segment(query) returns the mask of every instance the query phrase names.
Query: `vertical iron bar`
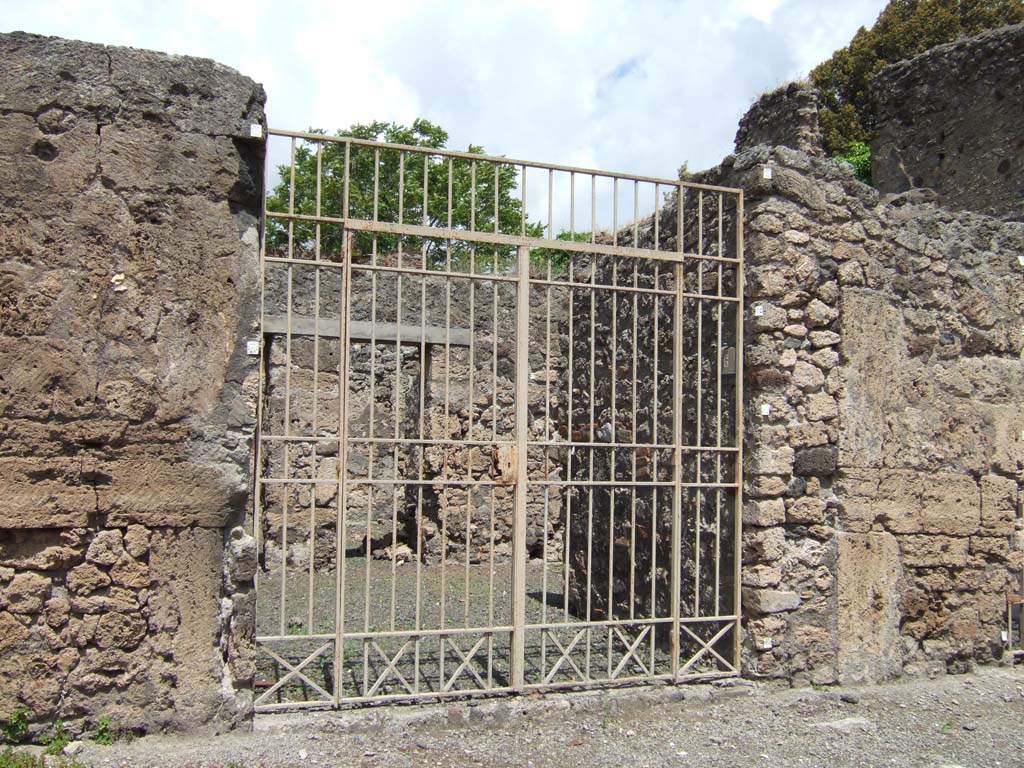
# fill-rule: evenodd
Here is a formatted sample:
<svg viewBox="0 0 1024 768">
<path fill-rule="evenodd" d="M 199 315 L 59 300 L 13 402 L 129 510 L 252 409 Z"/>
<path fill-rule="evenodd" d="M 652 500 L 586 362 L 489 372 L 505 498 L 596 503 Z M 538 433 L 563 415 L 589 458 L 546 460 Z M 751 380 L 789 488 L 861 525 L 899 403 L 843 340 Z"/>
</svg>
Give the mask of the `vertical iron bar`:
<svg viewBox="0 0 1024 768">
<path fill-rule="evenodd" d="M 570 240 L 575 240 L 575 171 L 570 172 Z"/>
<path fill-rule="evenodd" d="M 633 247 L 638 248 L 638 235 L 639 213 L 639 182 L 634 179 L 634 203 L 633 226 Z"/>
<path fill-rule="evenodd" d="M 705 303 L 704 296 L 704 273 L 706 265 L 703 248 L 704 238 L 703 198 L 704 190 L 698 190 L 697 224 L 698 228 L 697 267 L 697 282 L 696 317 L 697 326 L 696 337 L 697 342 L 696 357 L 696 413 L 695 442 L 696 482 L 702 482 L 703 470 L 702 464 L 704 440 L 702 411 L 703 407 L 703 370 L 704 366 L 703 319 Z M 699 486 L 696 490 L 696 502 L 694 510 L 694 529 L 695 533 L 694 554 L 694 600 L 693 617 L 701 616 L 700 605 L 701 530 L 702 507 L 706 500 L 704 489 Z"/>
<path fill-rule="evenodd" d="M 476 272 L 475 259 L 475 244 L 469 245 L 469 349 L 468 356 L 467 435 L 473 440 L 474 382 L 475 360 L 475 323 L 476 315 L 475 298 Z M 466 496 L 466 514 L 465 537 L 463 621 L 464 629 L 469 627 L 470 597 L 470 555 L 472 534 L 471 530 L 473 485 L 468 485 Z M 471 195 L 470 230 L 475 229 L 475 161 L 471 163 Z M 474 452 L 479 452 L 479 448 L 469 447 L 469 465 L 470 479 L 472 479 Z"/>
<path fill-rule="evenodd" d="M 522 692 L 524 685 L 525 641 L 526 539 L 528 477 L 527 466 L 529 354 L 529 302 L 530 280 L 529 266 L 530 252 L 528 247 L 520 247 L 518 252 L 517 313 L 516 349 L 517 356 L 516 371 L 516 437 L 515 516 L 513 528 L 513 628 L 511 661 L 513 690 Z"/>
<path fill-rule="evenodd" d="M 554 239 L 553 230 L 553 173 L 554 173 L 553 169 L 549 169 L 548 176 L 548 239 Z"/>
<path fill-rule="evenodd" d="M 393 437 L 395 441 L 393 445 L 393 476 L 395 483 L 392 513 L 392 552 L 396 552 L 397 544 L 398 512 L 398 499 L 401 489 L 398 483 L 399 475 L 399 458 L 400 420 L 402 396 L 402 369 L 403 365 L 402 354 L 402 272 L 398 270 L 395 274 L 396 280 L 396 317 L 394 413 Z M 391 604 L 390 627 L 391 631 L 395 630 L 397 590 L 397 557 L 391 556 Z M 367 580 L 370 573 L 367 569 Z"/>
<path fill-rule="evenodd" d="M 404 223 L 404 196 L 405 174 L 405 153 L 399 150 L 399 178 L 398 201 L 398 224 Z M 403 265 L 403 251 L 404 237 L 400 233 L 397 237 L 397 265 L 400 270 Z"/>
<path fill-rule="evenodd" d="M 307 634 L 313 633 L 315 584 L 314 577 L 316 525 L 316 515 L 318 480 L 317 454 L 318 446 L 318 398 L 320 290 L 321 230 L 322 168 L 323 142 L 316 142 L 316 175 L 314 259 L 317 263 L 314 276 L 313 333 L 313 365 L 311 435 L 313 439 L 310 444 L 311 456 L 311 478 L 315 481 L 311 484 L 310 503 L 309 556 L 307 630 Z"/>
<path fill-rule="evenodd" d="M 526 236 L 527 207 L 527 176 L 526 167 L 524 164 L 521 168 L 521 221 L 520 232 L 521 236 Z"/>
<path fill-rule="evenodd" d="M 631 369 L 632 379 L 630 432 L 631 436 L 631 480 L 637 481 L 637 466 L 638 442 L 636 425 L 637 419 L 638 377 L 638 353 L 637 349 L 638 335 L 638 293 L 634 291 L 632 297 L 632 329 L 631 344 L 632 354 Z M 638 488 L 634 485 L 630 493 L 631 500 L 630 551 L 630 604 L 629 613 L 630 619 L 635 618 L 636 533 L 637 524 L 636 507 Z M 638 267 L 637 260 L 633 259 L 633 289 L 638 288 Z"/>
<path fill-rule="evenodd" d="M 597 226 L 596 225 L 596 176 L 591 175 L 591 243 L 596 243 Z M 592 253 L 591 260 L 593 261 L 594 256 Z"/>
<path fill-rule="evenodd" d="M 722 389 L 723 337 L 722 318 L 725 302 L 719 300 L 715 306 L 717 329 L 716 352 L 717 357 L 716 372 L 716 445 L 715 480 L 716 484 L 722 484 Z M 721 538 L 721 514 L 722 490 L 720 486 L 716 490 L 715 557 L 714 566 L 715 570 L 714 585 L 714 615 L 721 615 L 720 598 Z M 718 193 L 718 257 L 724 256 L 723 247 L 723 226 L 722 193 Z M 723 279 L 723 262 L 719 261 L 717 266 L 718 272 L 718 295 L 722 297 Z"/>
<path fill-rule="evenodd" d="M 373 186 L 373 222 L 378 222 L 379 218 L 379 204 L 380 148 L 374 148 L 374 163 Z"/>
<path fill-rule="evenodd" d="M 350 156 L 351 142 L 345 141 L 343 181 L 343 218 L 347 219 L 350 213 L 349 209 L 350 193 L 349 185 L 350 181 Z M 344 243 L 342 243 L 342 249 L 344 249 Z"/>
<path fill-rule="evenodd" d="M 589 286 L 590 299 L 589 408 L 589 442 L 593 445 L 595 438 L 594 421 L 596 417 L 595 410 L 595 343 L 596 313 L 595 301 L 596 289 L 596 268 L 597 254 L 591 254 L 590 287 Z M 592 572 L 594 495 L 597 487 L 593 485 L 594 477 L 594 457 L 595 449 L 592 445 L 588 449 L 589 460 L 588 479 L 591 484 L 588 490 L 586 572 L 586 622 L 592 622 L 592 597 L 593 585 Z M 587 634 L 585 677 L 589 678 L 591 670 L 591 657 L 592 635 L 588 625 Z"/>
<path fill-rule="evenodd" d="M 568 285 L 568 318 L 567 409 L 567 430 L 566 439 L 568 443 L 566 466 L 566 481 L 573 481 L 573 461 L 575 450 L 573 443 L 577 442 L 574 433 L 574 409 L 573 396 L 575 375 L 574 360 L 575 331 L 574 324 L 574 306 L 575 288 Z M 572 520 L 572 501 L 575 495 L 573 486 L 566 486 L 564 493 L 566 512 L 564 525 L 565 539 L 563 550 L 563 569 L 564 573 L 563 596 L 563 606 L 564 620 L 569 621 L 568 603 L 569 599 L 569 584 Z M 575 282 L 574 252 L 569 251 L 568 278 L 570 283 Z"/>
<path fill-rule="evenodd" d="M 732 508 L 734 532 L 733 550 L 733 609 L 734 613 L 733 644 L 733 661 L 736 669 L 740 669 L 741 653 L 741 591 L 742 564 L 741 560 L 742 522 L 742 501 L 743 491 L 742 478 L 743 456 L 743 421 L 742 417 L 743 397 L 743 328 L 745 291 L 744 282 L 744 193 L 741 189 L 737 193 L 736 228 L 736 291 L 738 300 L 734 303 L 735 321 L 735 383 L 734 420 L 736 456 L 732 480 L 736 486 Z"/>
<path fill-rule="evenodd" d="M 551 374 L 552 368 L 551 349 L 552 279 L 552 254 L 547 257 L 546 272 L 548 283 L 545 287 L 545 358 L 544 369 L 545 405 L 544 442 L 549 444 L 553 438 L 551 427 Z M 548 588 L 548 557 L 550 496 L 551 486 L 544 485 L 544 511 L 542 541 L 542 593 L 541 608 L 542 612 L 541 623 L 546 626 L 548 619 L 547 602 Z M 547 636 L 546 631 L 541 630 L 541 678 L 546 674 L 546 657 Z M 550 456 L 550 448 L 546 445 L 544 449 L 544 465 L 542 482 L 547 483 L 551 475 Z"/>
<path fill-rule="evenodd" d="M 609 480 L 613 482 L 617 479 L 617 451 L 615 447 L 618 441 L 617 426 L 617 398 L 616 383 L 618 323 L 617 307 L 618 303 L 618 257 L 612 256 L 612 267 L 611 288 L 608 292 L 611 302 L 611 357 L 608 365 L 610 382 L 610 443 Z M 608 533 L 608 600 L 606 614 L 608 619 L 614 619 L 614 573 L 616 488 L 614 484 L 609 486 Z M 607 629 L 607 675 L 610 679 L 612 673 L 612 660 L 613 630 L 610 625 Z M 615 181 L 617 191 L 618 177 Z M 617 240 L 617 230 L 615 234 Z"/>
<path fill-rule="evenodd" d="M 619 185 L 619 177 L 613 177 L 613 218 L 612 237 L 614 245 L 619 245 L 618 213 L 619 203 L 618 197 Z"/>
<path fill-rule="evenodd" d="M 263 519 L 262 509 L 265 496 L 263 477 L 263 441 L 265 389 L 268 385 L 266 371 L 267 361 L 265 328 L 266 320 L 266 234 L 268 220 L 267 211 L 267 185 L 263 185 L 261 197 L 260 247 L 259 254 L 260 288 L 260 324 L 258 370 L 258 395 L 256 405 L 256 427 L 254 443 L 253 477 L 257 478 L 252 497 L 253 536 L 255 540 L 257 554 L 262 555 L 265 543 L 262 531 Z M 258 601 L 261 580 L 258 567 L 254 575 L 254 588 Z M 258 623 L 255 632 L 259 633 Z"/>
<path fill-rule="evenodd" d="M 293 262 L 289 261 L 287 271 L 286 326 L 284 434 L 285 438 L 290 437 L 290 407 L 291 397 L 290 378 L 292 363 L 291 349 L 292 341 Z M 287 574 L 288 544 L 288 514 L 290 491 L 289 483 L 285 482 L 282 486 L 282 561 L 279 626 L 279 634 L 283 636 L 286 632 Z M 289 191 L 289 214 L 295 214 L 295 170 L 296 140 L 292 137 Z M 283 446 L 283 466 L 285 480 L 290 476 L 290 442 L 286 439 Z M 288 256 L 290 260 L 294 258 L 294 219 L 289 219 Z"/>
<path fill-rule="evenodd" d="M 335 625 L 334 704 L 338 704 L 342 697 L 344 662 L 344 617 L 346 577 L 345 571 L 347 492 L 348 419 L 347 400 L 349 357 L 349 310 L 351 299 L 351 260 L 353 239 L 351 233 L 343 232 L 342 247 L 342 281 L 341 304 L 339 315 L 339 336 L 342 347 L 339 356 L 339 465 L 336 526 L 335 555 L 336 582 Z"/>
<path fill-rule="evenodd" d="M 683 423 L 682 400 L 683 352 L 683 303 L 685 260 L 683 256 L 683 239 L 681 235 L 677 240 L 678 250 L 683 260 L 675 265 L 675 289 L 673 333 L 673 448 L 674 464 L 671 577 L 672 633 L 672 677 L 678 677 L 681 648 L 680 643 L 680 594 L 681 584 L 680 573 L 682 513 L 682 463 Z M 680 184 L 679 193 L 679 218 L 682 223 L 683 188 Z"/>
<path fill-rule="evenodd" d="M 655 252 L 660 250 L 659 228 L 660 216 L 660 185 L 655 182 L 654 193 L 655 200 L 654 213 L 654 223 L 653 228 L 654 248 Z M 659 287 L 655 279 L 655 288 Z"/>
<path fill-rule="evenodd" d="M 426 341 L 426 328 L 427 316 L 426 293 L 427 284 L 426 263 L 420 263 L 424 273 L 419 276 L 421 286 L 420 297 L 421 301 L 420 312 L 421 333 L 420 337 L 419 388 L 418 450 L 419 456 L 417 480 L 416 535 L 415 549 L 416 565 L 416 587 L 415 628 L 418 633 L 421 628 L 422 616 L 423 504 L 425 452 L 425 422 L 427 375 L 429 362 Z M 418 635 L 414 647 L 414 674 L 415 678 L 414 689 L 419 691 L 420 673 L 420 644 Z M 426 252 L 424 244 L 423 256 L 425 261 Z"/>
</svg>

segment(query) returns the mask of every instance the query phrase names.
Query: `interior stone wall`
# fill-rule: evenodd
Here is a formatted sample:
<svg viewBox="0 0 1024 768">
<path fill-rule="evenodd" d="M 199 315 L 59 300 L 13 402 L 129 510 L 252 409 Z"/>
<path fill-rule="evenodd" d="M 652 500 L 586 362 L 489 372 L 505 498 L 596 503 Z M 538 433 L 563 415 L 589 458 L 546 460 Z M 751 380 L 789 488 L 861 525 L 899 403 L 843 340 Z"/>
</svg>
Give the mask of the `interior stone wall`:
<svg viewBox="0 0 1024 768">
<path fill-rule="evenodd" d="M 427 564 L 466 555 L 468 515 L 470 563 L 509 558 L 512 552 L 514 502 L 513 487 L 478 488 L 468 500 L 465 489 L 443 482 L 444 477 L 493 480 L 500 470 L 492 446 L 428 447 L 407 446 L 393 452 L 389 443 L 372 451 L 359 439 L 458 440 L 510 442 L 514 435 L 516 378 L 515 368 L 516 298 L 514 286 L 484 278 L 453 280 L 449 289 L 443 277 L 402 274 L 400 313 L 397 274 L 354 270 L 350 296 L 352 321 L 400 324 L 410 329 L 397 355 L 395 342 L 354 339 L 349 346 L 348 409 L 346 432 L 349 438 L 348 472 L 350 479 L 438 479 L 437 485 L 408 486 L 408 493 L 396 499 L 391 487 L 364 484 L 354 485 L 348 497 L 348 547 L 385 559 L 396 546 L 406 546 Z M 308 568 L 311 552 L 316 568 L 332 569 L 336 560 L 337 439 L 319 442 L 315 461 L 307 445 L 290 448 L 287 459 L 278 445 L 264 448 L 264 471 L 268 477 L 315 478 L 326 481 L 315 493 L 291 491 L 287 524 L 283 515 L 284 490 L 267 489 L 262 526 L 266 566 L 273 570 L 285 559 L 289 569 Z M 317 373 L 314 377 L 314 337 L 276 333 L 266 335 L 266 388 L 263 415 L 266 434 L 283 435 L 286 385 L 291 392 L 289 414 L 291 435 L 312 434 L 314 409 L 321 439 L 340 435 L 338 400 L 339 340 L 322 336 L 316 340 Z M 530 371 L 526 371 L 530 439 L 544 439 L 546 418 L 548 436 L 564 430 L 564 415 L 557 399 L 565 372 L 566 307 L 536 288 L 531 292 Z M 562 496 L 533 487 L 527 503 L 527 547 L 529 556 L 559 560 L 562 552 Z M 287 268 L 267 268 L 265 312 L 284 317 L 290 297 L 294 316 L 312 317 L 316 287 L 315 267 L 293 267 L 289 292 Z M 320 267 L 320 321 L 335 327 L 341 307 L 328 297 L 340 296 L 340 269 Z M 531 480 L 563 471 L 565 460 L 556 450 L 546 456 L 530 454 L 527 469 Z M 419 343 L 420 321 L 429 329 L 443 329 L 448 322 L 458 343 Z M 315 502 L 315 539 L 310 547 L 310 504 Z M 416 257 L 403 256 L 404 266 L 416 268 Z M 467 339 L 473 337 L 472 359 Z"/>
<path fill-rule="evenodd" d="M 875 183 L 882 192 L 897 193 L 920 187 L 934 189 L 943 206 L 1024 220 L 1024 71 L 1024 23 L 936 47 L 916 57 L 887 66 L 874 78 L 871 88 L 878 109 L 878 135 L 872 143 L 872 170 Z"/>
<path fill-rule="evenodd" d="M 262 126 L 264 93 L 253 81 L 211 61 L 15 33 L 0 35 L 0 342 L 0 720 L 23 707 L 37 736 L 46 721 L 62 720 L 73 734 L 91 730 L 102 716 L 120 731 L 219 730 L 247 722 L 251 711 L 253 597 L 251 543 L 239 527 L 249 501 L 256 372 L 245 346 L 258 312 L 258 234 L 264 142 L 250 137 L 250 125 Z"/>
</svg>

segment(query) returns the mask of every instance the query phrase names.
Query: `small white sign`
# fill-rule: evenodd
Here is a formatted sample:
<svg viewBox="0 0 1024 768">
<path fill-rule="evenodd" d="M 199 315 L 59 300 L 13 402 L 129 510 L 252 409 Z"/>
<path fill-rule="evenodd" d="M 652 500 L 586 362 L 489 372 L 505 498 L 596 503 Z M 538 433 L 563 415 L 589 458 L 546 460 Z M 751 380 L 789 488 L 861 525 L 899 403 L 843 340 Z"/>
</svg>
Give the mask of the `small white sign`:
<svg viewBox="0 0 1024 768">
<path fill-rule="evenodd" d="M 773 177 L 773 171 L 772 167 L 768 166 L 764 166 L 762 170 L 763 179 L 767 180 L 771 180 Z"/>
<path fill-rule="evenodd" d="M 246 342 L 246 350 L 248 355 L 253 356 L 258 356 L 260 353 L 260 344 L 258 340 L 250 340 Z"/>
<path fill-rule="evenodd" d="M 754 317 L 763 317 L 765 314 L 765 306 L 762 304 L 757 304 L 754 308 Z"/>
<path fill-rule="evenodd" d="M 770 416 L 771 412 L 771 405 L 766 403 L 761 405 L 760 411 L 762 416 Z"/>
<path fill-rule="evenodd" d="M 250 136 L 254 138 L 263 138 L 263 128 L 261 124 L 257 123 L 250 124 Z"/>
<path fill-rule="evenodd" d="M 1019 255 L 1018 258 L 1018 263 L 1022 266 L 1024 266 L 1024 255 Z"/>
</svg>

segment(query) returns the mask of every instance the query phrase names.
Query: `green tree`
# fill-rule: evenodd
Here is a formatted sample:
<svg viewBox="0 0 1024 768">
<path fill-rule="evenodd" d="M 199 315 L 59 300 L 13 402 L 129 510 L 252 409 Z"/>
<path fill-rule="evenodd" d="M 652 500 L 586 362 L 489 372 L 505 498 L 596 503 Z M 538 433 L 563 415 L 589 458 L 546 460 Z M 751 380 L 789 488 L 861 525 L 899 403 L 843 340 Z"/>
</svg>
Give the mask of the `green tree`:
<svg viewBox="0 0 1024 768">
<path fill-rule="evenodd" d="M 531 262 L 535 270 L 542 273 L 550 262 L 553 274 L 565 274 L 571 264 L 575 251 L 545 248 L 531 249 Z M 592 239 L 592 232 L 577 232 L 573 233 L 563 230 L 554 238 L 559 241 L 582 243 L 590 243 Z"/>
<path fill-rule="evenodd" d="M 543 225 L 527 221 L 517 189 L 519 168 L 508 164 L 403 151 L 394 148 L 351 145 L 349 159 L 348 218 L 512 234 L 543 235 Z M 267 210 L 315 216 L 317 209 L 317 182 L 319 166 L 321 216 L 344 218 L 345 143 L 329 141 L 296 143 L 293 174 L 291 165 L 279 165 L 280 180 L 268 197 Z M 410 127 L 381 121 L 354 125 L 335 136 L 434 149 L 446 147 L 448 132 L 427 120 L 417 118 Z M 317 244 L 315 223 L 269 218 L 267 238 L 269 250 L 280 251 L 288 247 L 290 225 L 294 250 L 311 253 Z M 441 240 L 401 236 L 401 246 L 406 253 L 424 250 L 430 262 L 436 265 L 447 259 L 447 244 Z M 368 254 L 375 246 L 378 253 L 393 253 L 399 245 L 399 235 L 357 232 L 356 252 Z M 335 254 L 341 251 L 341 232 L 338 226 L 324 225 L 320 231 L 321 254 Z M 479 261 L 486 262 L 496 253 L 506 262 L 513 249 L 480 246 Z M 464 258 L 469 246 L 453 244 L 453 258 Z M 484 154 L 481 146 L 469 145 L 469 154 Z M 311 129 L 310 133 L 326 135 L 323 130 Z"/>
<path fill-rule="evenodd" d="M 934 46 L 1000 26 L 1024 21 L 1024 4 L 1019 0 L 890 0 L 870 29 L 860 27 L 849 45 L 835 52 L 832 57 L 811 71 L 810 78 L 822 95 L 823 105 L 820 116 L 826 149 L 833 155 L 848 152 L 852 142 L 870 143 L 876 132 L 876 113 L 870 90 L 871 79 L 886 65 L 921 53 Z"/>
</svg>

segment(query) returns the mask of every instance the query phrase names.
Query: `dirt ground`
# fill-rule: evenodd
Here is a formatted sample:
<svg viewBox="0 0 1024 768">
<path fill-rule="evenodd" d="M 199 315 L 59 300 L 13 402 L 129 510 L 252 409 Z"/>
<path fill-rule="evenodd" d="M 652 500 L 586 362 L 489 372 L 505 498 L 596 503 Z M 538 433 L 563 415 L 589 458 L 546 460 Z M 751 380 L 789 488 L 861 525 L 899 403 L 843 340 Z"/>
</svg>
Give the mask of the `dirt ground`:
<svg viewBox="0 0 1024 768">
<path fill-rule="evenodd" d="M 457 703 L 259 716 L 251 733 L 234 733 L 212 738 L 152 736 L 108 747 L 86 742 L 77 759 L 92 766 L 173 766 L 177 768 L 275 768 L 307 766 L 356 766 L 367 768 L 409 766 L 556 766 L 560 768 L 599 766 L 829 766 L 910 766 L 926 768 L 945 766 L 1024 766 L 1024 666 L 984 669 L 972 674 L 861 687 L 794 689 L 737 680 L 697 685 L 561 694 Z"/>
</svg>

